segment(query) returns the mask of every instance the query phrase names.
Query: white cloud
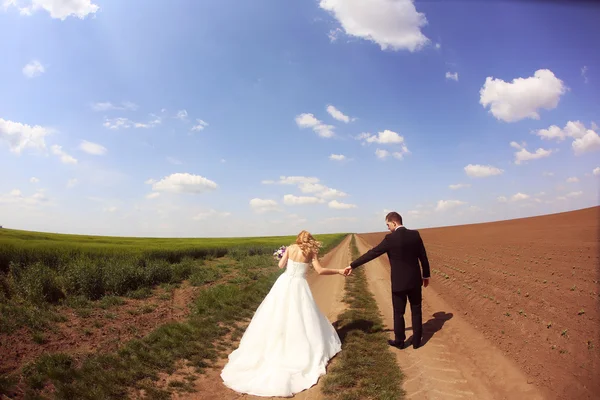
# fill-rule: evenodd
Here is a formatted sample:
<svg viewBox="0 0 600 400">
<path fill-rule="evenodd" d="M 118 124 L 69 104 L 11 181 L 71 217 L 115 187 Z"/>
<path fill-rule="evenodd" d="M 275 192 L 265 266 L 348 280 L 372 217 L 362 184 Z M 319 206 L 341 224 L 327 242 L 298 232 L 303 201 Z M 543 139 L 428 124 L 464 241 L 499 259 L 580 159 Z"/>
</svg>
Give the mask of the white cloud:
<svg viewBox="0 0 600 400">
<path fill-rule="evenodd" d="M 316 118 L 313 114 L 309 113 L 303 113 L 295 117 L 296 124 L 301 128 L 310 128 L 321 137 L 326 138 L 330 138 L 334 136 L 334 126 L 325 124 L 321 121 Z"/>
<path fill-rule="evenodd" d="M 134 123 L 135 128 L 149 128 L 153 127 L 162 123 L 162 118 L 153 114 L 149 115 L 154 118 L 147 123 L 142 123 L 138 122 Z"/>
<path fill-rule="evenodd" d="M 529 195 L 522 193 L 518 192 L 520 193 L 517 193 L 511 197 L 511 201 L 519 201 L 527 199 L 531 198 L 530 197 Z"/>
<path fill-rule="evenodd" d="M 445 75 L 446 79 L 458 81 L 458 74 L 457 72 L 453 73 L 447 72 L 446 73 Z"/>
<path fill-rule="evenodd" d="M 260 182 L 264 184 L 296 185 L 302 193 L 308 193 L 313 194 L 319 198 L 325 198 L 325 199 L 337 197 L 345 197 L 349 195 L 341 190 L 331 188 L 325 185 L 321 184 L 319 179 L 315 177 L 297 176 L 280 176 L 279 181 L 269 180 L 264 180 Z"/>
<path fill-rule="evenodd" d="M 146 195 L 147 200 L 148 199 L 154 199 L 159 197 L 160 195 L 160 193 L 158 192 L 152 192 Z"/>
<path fill-rule="evenodd" d="M 539 110 L 543 108 L 549 110 L 556 108 L 560 98 L 568 89 L 563 82 L 555 76 L 553 72 L 547 69 L 540 69 L 535 72 L 533 77 L 514 79 L 511 83 L 498 79 L 487 77 L 483 86 L 480 90 L 480 104 L 485 108 L 490 105 L 489 112 L 499 120 L 507 122 L 515 122 L 527 118 L 540 119 Z"/>
<path fill-rule="evenodd" d="M 210 209 L 207 211 L 197 213 L 194 217 L 191 218 L 194 220 L 203 220 L 212 217 L 228 217 L 232 214 L 229 212 L 219 212 L 213 209 Z"/>
<path fill-rule="evenodd" d="M 188 115 L 187 111 L 185 109 L 183 110 L 179 110 L 175 118 L 182 120 L 186 120 L 186 119 Z"/>
<path fill-rule="evenodd" d="M 375 153 L 378 158 L 380 159 L 384 159 L 388 157 L 390 153 L 386 150 L 384 149 L 376 149 Z"/>
<path fill-rule="evenodd" d="M 579 182 L 579 179 L 576 177 L 570 177 L 567 179 L 567 183 L 575 183 Z"/>
<path fill-rule="evenodd" d="M 45 72 L 45 68 L 38 60 L 34 60 L 29 63 L 23 67 L 22 71 L 23 75 L 27 77 L 28 78 L 32 78 L 37 77 L 44 73 Z"/>
<path fill-rule="evenodd" d="M 74 178 L 67 180 L 66 188 L 72 188 L 78 184 L 78 179 Z"/>
<path fill-rule="evenodd" d="M 466 202 L 458 200 L 439 200 L 435 209 L 435 211 L 446 211 L 457 207 L 466 204 Z"/>
<path fill-rule="evenodd" d="M 345 160 L 346 158 L 346 156 L 341 154 L 331 154 L 329 157 L 330 160 L 341 161 Z"/>
<path fill-rule="evenodd" d="M 346 193 L 326 186 L 319 183 L 302 183 L 297 185 L 302 193 L 306 193 L 313 194 L 318 197 L 325 198 L 342 197 L 346 197 L 347 195 Z"/>
<path fill-rule="evenodd" d="M 449 188 L 453 190 L 464 188 L 470 187 L 472 185 L 470 184 L 465 184 L 462 183 L 458 184 L 453 184 L 449 185 Z"/>
<path fill-rule="evenodd" d="M 399 144 L 404 143 L 404 137 L 395 132 L 386 129 L 383 132 L 379 132 L 376 136 L 369 133 L 364 133 L 360 134 L 357 138 L 363 140 L 367 143 L 392 144 Z"/>
<path fill-rule="evenodd" d="M 83 151 L 89 154 L 94 155 L 102 155 L 106 154 L 107 150 L 104 146 L 91 142 L 84 140 L 80 144 L 79 148 Z"/>
<path fill-rule="evenodd" d="M 581 74 L 584 79 L 584 82 L 587 83 L 589 82 L 588 78 L 586 74 L 588 68 L 587 66 L 583 66 L 581 70 Z"/>
<path fill-rule="evenodd" d="M 336 189 L 324 187 L 326 188 L 321 192 L 319 192 L 315 193 L 316 196 L 321 197 L 326 199 L 336 197 L 344 197 L 349 196 L 344 192 Z"/>
<path fill-rule="evenodd" d="M 18 206 L 37 206 L 48 203 L 49 200 L 44 193 L 44 190 L 40 189 L 37 192 L 30 196 L 24 196 L 19 189 L 13 189 L 7 194 L 0 194 L 0 204 L 14 204 Z"/>
<path fill-rule="evenodd" d="M 432 213 L 428 210 L 409 210 L 406 214 L 411 217 L 415 219 L 419 219 L 431 214 Z"/>
<path fill-rule="evenodd" d="M 138 128 L 149 128 L 153 127 L 162 123 L 162 119 L 154 114 L 150 114 L 153 118 L 148 123 L 134 122 L 128 119 L 123 117 L 113 118 L 106 118 L 103 126 L 111 130 L 126 129 L 133 127 Z"/>
<path fill-rule="evenodd" d="M 467 175 L 471 177 L 480 178 L 493 176 L 502 174 L 504 171 L 496 167 L 490 165 L 468 164 L 464 169 Z"/>
<path fill-rule="evenodd" d="M 363 145 L 373 143 L 394 145 L 401 144 L 400 151 L 391 152 L 384 149 L 376 149 L 375 153 L 378 158 L 385 159 L 391 155 L 395 158 L 399 159 L 403 159 L 404 155 L 410 153 L 404 141 L 404 137 L 390 130 L 385 130 L 375 135 L 368 133 L 362 133 L 355 138 L 358 140 L 363 140 Z"/>
<path fill-rule="evenodd" d="M 404 155 L 410 153 L 405 145 L 403 145 L 400 152 L 392 152 L 392 156 L 397 159 L 403 159 Z"/>
<path fill-rule="evenodd" d="M 275 200 L 269 199 L 252 198 L 249 203 L 251 208 L 257 213 L 263 213 L 271 211 L 278 211 L 279 209 L 278 203 Z"/>
<path fill-rule="evenodd" d="M 338 38 L 339 35 L 343 32 L 340 28 L 336 28 L 329 31 L 328 36 L 330 40 L 331 43 L 335 42 Z"/>
<path fill-rule="evenodd" d="M 109 119 L 107 118 L 103 124 L 103 126 L 109 129 L 116 130 L 122 128 L 129 128 L 132 126 L 132 122 L 129 119 L 120 117 L 118 118 Z"/>
<path fill-rule="evenodd" d="M 78 161 L 75 158 L 68 154 L 63 150 L 62 151 L 62 146 L 56 145 L 52 145 L 51 148 L 52 153 L 60 158 L 61 162 L 67 164 L 77 164 Z"/>
<path fill-rule="evenodd" d="M 337 200 L 333 200 L 328 203 L 328 207 L 330 208 L 337 209 L 349 209 L 358 207 L 354 204 L 350 204 L 348 203 L 338 202 Z"/>
<path fill-rule="evenodd" d="M 40 182 L 40 180 L 39 179 L 35 177 L 31 177 L 30 180 L 30 182 L 36 184 Z"/>
<path fill-rule="evenodd" d="M 204 121 L 201 119 L 197 119 L 197 124 L 192 127 L 191 130 L 194 131 L 201 131 L 205 129 L 209 124 Z"/>
<path fill-rule="evenodd" d="M 569 137 L 576 139 L 584 137 L 587 131 L 584 124 L 579 121 L 568 121 L 563 129 L 562 129 L 555 125 L 553 125 L 546 129 L 541 129 L 533 132 L 543 140 L 550 140 L 555 139 L 559 141 L 562 141 Z"/>
<path fill-rule="evenodd" d="M 568 138 L 573 138 L 572 149 L 576 155 L 580 155 L 584 153 L 600 150 L 600 137 L 594 129 L 598 130 L 597 127 L 593 122 L 591 128 L 592 129 L 587 129 L 584 124 L 579 121 L 568 121 L 564 128 L 560 129 L 557 125 L 553 125 L 546 129 L 541 129 L 533 132 L 544 140 L 553 140 L 562 141 Z"/>
<path fill-rule="evenodd" d="M 533 153 L 529 152 L 526 148 L 520 148 L 520 150 L 515 153 L 515 164 L 519 165 L 524 162 L 535 160 L 547 157 L 551 155 L 555 151 L 539 148 Z M 512 141 L 511 146 L 513 142 Z"/>
<path fill-rule="evenodd" d="M 593 174 L 593 175 L 600 176 L 600 167 L 596 167 L 595 169 L 594 167 Z"/>
<path fill-rule="evenodd" d="M 20 14 L 26 16 L 30 16 L 41 8 L 50 14 L 51 18 L 56 19 L 64 20 L 70 16 L 82 19 L 91 14 L 95 14 L 99 10 L 99 6 L 92 3 L 92 0 L 24 0 L 27 6 L 19 8 Z M 17 0 L 10 0 L 5 2 L 5 6 L 10 5 L 17 6 Z"/>
<path fill-rule="evenodd" d="M 554 173 L 553 172 L 549 172 L 545 171 L 541 174 L 544 176 L 550 176 L 548 177 L 554 176 Z"/>
<path fill-rule="evenodd" d="M 280 180 L 276 182 L 272 180 L 265 180 L 261 182 L 264 184 L 281 184 L 296 185 L 310 183 L 319 183 L 319 179 L 315 177 L 295 176 L 280 176 Z"/>
<path fill-rule="evenodd" d="M 328 105 L 326 109 L 329 114 L 335 119 L 343 122 L 348 123 L 350 122 L 351 118 L 348 116 L 344 114 L 334 106 L 332 105 Z M 352 118 L 353 121 L 355 119 L 353 118 Z"/>
<path fill-rule="evenodd" d="M 302 205 L 311 204 L 324 203 L 324 200 L 320 198 L 312 196 L 297 196 L 290 194 L 285 194 L 284 197 L 284 204 L 289 205 Z"/>
<path fill-rule="evenodd" d="M 600 150 L 600 136 L 595 131 L 589 130 L 584 136 L 573 141 L 572 146 L 573 150 L 576 155 L 580 155 L 584 153 Z"/>
<path fill-rule="evenodd" d="M 420 29 L 428 23 L 424 13 L 418 13 L 412 0 L 321 0 L 319 4 L 321 8 L 331 13 L 340 24 L 346 34 L 352 36 L 371 41 L 379 45 L 382 50 L 407 50 L 411 52 L 418 51 L 430 42 Z"/>
<path fill-rule="evenodd" d="M 38 125 L 32 126 L 7 120 L 0 118 L 0 138 L 8 143 L 11 152 L 19 154 L 26 148 L 46 149 L 45 137 L 53 132 L 52 130 Z"/>
<path fill-rule="evenodd" d="M 100 102 L 94 103 L 91 107 L 93 111 L 99 111 L 122 110 L 127 110 L 134 111 L 138 109 L 138 106 L 134 103 L 127 101 L 121 103 L 121 106 L 114 105 L 110 102 Z"/>
<path fill-rule="evenodd" d="M 500 196 L 497 198 L 498 202 L 500 202 L 504 203 L 508 201 L 508 199 L 504 196 Z"/>
<path fill-rule="evenodd" d="M 579 191 L 575 192 L 570 192 L 565 196 L 570 197 L 578 197 L 582 195 L 583 193 L 582 191 Z"/>
<path fill-rule="evenodd" d="M 174 173 L 157 182 L 150 180 L 145 182 L 152 185 L 152 189 L 157 192 L 184 193 L 188 193 L 197 194 L 202 193 L 216 189 L 218 185 L 214 182 L 202 176 L 185 173 Z"/>
</svg>

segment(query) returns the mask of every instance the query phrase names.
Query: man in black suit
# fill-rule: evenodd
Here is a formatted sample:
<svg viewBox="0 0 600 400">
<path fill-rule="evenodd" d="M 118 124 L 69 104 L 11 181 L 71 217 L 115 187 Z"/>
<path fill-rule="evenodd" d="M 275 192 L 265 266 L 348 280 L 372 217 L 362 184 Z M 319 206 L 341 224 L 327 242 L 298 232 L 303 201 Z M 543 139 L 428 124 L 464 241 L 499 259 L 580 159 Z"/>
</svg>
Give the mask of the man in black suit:
<svg viewBox="0 0 600 400">
<path fill-rule="evenodd" d="M 410 302 L 413 334 L 413 347 L 417 348 L 421 345 L 422 337 L 422 286 L 427 287 L 430 279 L 430 268 L 425 248 L 422 240 L 418 231 L 408 229 L 402 225 L 402 217 L 396 212 L 389 212 L 386 217 L 386 224 L 391 233 L 386 235 L 380 243 L 352 262 L 344 271 L 346 276 L 350 275 L 352 270 L 387 252 L 391 268 L 392 302 L 393 307 L 395 340 L 388 340 L 389 345 L 404 349 L 405 333 L 404 315 L 406 307 L 407 297 Z M 423 271 L 422 276 L 419 260 Z"/>
</svg>

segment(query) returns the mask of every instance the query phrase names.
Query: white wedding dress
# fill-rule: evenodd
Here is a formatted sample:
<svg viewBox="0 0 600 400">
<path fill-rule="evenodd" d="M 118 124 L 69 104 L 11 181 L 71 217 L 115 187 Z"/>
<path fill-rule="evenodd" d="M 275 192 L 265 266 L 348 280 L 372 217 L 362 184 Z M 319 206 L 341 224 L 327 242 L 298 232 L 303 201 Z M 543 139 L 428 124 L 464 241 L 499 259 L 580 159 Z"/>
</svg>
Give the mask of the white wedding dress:
<svg viewBox="0 0 600 400">
<path fill-rule="evenodd" d="M 223 368 L 221 376 L 226 386 L 238 392 L 259 396 L 272 396 L 289 397 L 314 385 L 325 372 L 328 361 L 341 350 L 341 341 L 336 331 L 329 321 L 321 312 L 315 302 L 305 276 L 310 264 L 288 259 L 285 272 L 280 275 L 256 311 L 239 344 L 238 348 L 229 355 L 227 365 Z"/>
</svg>

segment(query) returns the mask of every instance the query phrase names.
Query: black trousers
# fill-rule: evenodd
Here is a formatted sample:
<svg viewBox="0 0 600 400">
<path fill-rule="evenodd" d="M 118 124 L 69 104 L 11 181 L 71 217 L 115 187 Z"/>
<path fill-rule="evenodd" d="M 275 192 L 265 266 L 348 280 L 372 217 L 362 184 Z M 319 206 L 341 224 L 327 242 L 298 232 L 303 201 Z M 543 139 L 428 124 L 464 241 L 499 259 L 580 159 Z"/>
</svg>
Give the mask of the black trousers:
<svg viewBox="0 0 600 400">
<path fill-rule="evenodd" d="M 394 317 L 394 326 L 395 340 L 399 342 L 404 342 L 406 338 L 404 317 L 407 301 L 407 297 L 410 304 L 411 312 L 413 336 L 412 346 L 421 346 L 423 328 L 422 319 L 422 286 L 418 286 L 408 290 L 396 292 L 392 292 L 392 298 Z"/>
</svg>

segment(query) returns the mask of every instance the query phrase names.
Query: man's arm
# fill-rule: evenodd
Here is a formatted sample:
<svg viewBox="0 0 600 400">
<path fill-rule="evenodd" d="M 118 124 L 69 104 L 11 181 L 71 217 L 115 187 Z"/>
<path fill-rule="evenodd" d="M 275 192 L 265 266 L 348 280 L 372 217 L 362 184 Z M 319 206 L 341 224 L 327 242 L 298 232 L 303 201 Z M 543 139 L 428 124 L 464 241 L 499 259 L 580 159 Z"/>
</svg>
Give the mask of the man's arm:
<svg viewBox="0 0 600 400">
<path fill-rule="evenodd" d="M 387 252 L 389 248 L 389 242 L 387 234 L 381 243 L 369 250 L 351 263 L 350 266 L 353 269 L 358 267 Z"/>
<path fill-rule="evenodd" d="M 418 256 L 423 272 L 423 278 L 425 279 L 429 279 L 430 277 L 430 267 L 425 247 L 422 238 L 421 238 L 419 233 L 417 231 L 418 247 Z"/>
</svg>

